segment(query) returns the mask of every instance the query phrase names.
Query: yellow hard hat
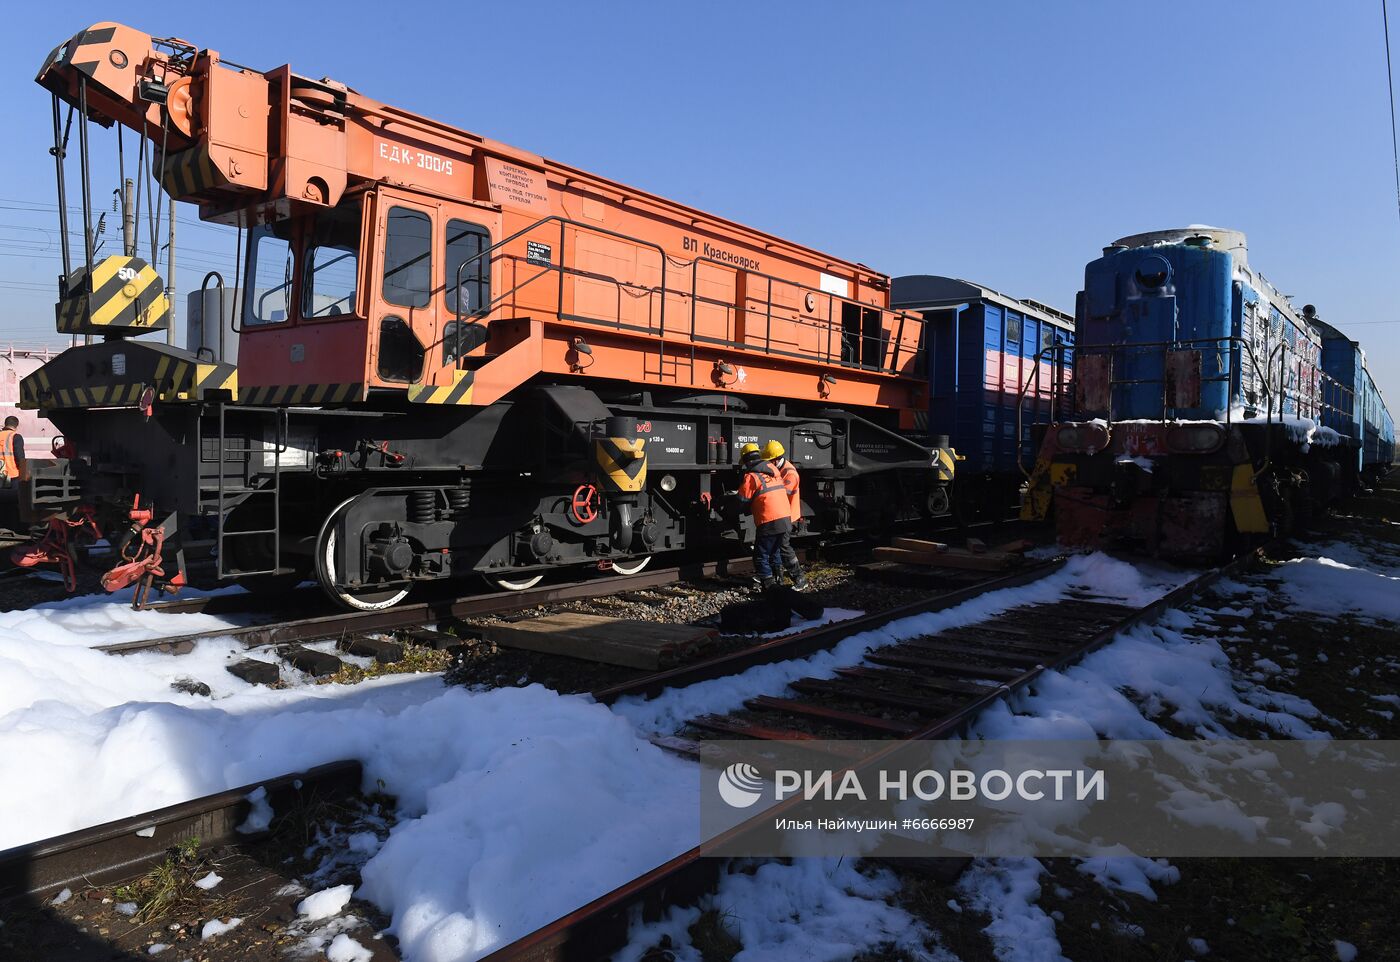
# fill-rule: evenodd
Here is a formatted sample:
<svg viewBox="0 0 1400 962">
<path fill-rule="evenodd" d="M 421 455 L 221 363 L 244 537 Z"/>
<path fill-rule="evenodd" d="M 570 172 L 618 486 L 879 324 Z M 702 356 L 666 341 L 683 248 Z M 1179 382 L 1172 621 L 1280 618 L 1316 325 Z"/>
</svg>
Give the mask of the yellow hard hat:
<svg viewBox="0 0 1400 962">
<path fill-rule="evenodd" d="M 785 456 L 785 449 L 781 443 L 776 440 L 769 440 L 764 447 L 762 451 L 762 457 L 766 460 L 771 460 Z"/>
<path fill-rule="evenodd" d="M 751 442 L 743 445 L 740 451 L 741 457 L 745 457 L 759 454 L 760 450 L 758 444 Z"/>
</svg>

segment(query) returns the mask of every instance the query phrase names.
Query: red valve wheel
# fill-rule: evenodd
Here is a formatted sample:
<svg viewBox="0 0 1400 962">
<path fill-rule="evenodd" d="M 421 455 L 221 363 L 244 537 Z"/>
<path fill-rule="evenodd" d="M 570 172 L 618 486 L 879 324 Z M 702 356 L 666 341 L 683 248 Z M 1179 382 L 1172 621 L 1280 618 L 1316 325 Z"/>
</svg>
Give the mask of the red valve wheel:
<svg viewBox="0 0 1400 962">
<path fill-rule="evenodd" d="M 573 518 L 578 524 L 587 524 L 597 518 L 600 499 L 598 488 L 591 484 L 584 484 L 577 487 L 572 496 L 570 507 L 570 511 Z"/>
</svg>

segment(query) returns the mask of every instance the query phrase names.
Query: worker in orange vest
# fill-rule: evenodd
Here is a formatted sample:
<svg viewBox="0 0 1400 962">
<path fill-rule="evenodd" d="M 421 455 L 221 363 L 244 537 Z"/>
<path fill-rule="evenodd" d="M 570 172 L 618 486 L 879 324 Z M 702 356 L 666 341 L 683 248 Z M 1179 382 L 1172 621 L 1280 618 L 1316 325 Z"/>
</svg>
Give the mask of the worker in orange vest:
<svg viewBox="0 0 1400 962">
<path fill-rule="evenodd" d="M 27 461 L 24 450 L 23 437 L 18 431 L 19 423 L 17 416 L 10 416 L 4 419 L 3 428 L 0 428 L 0 475 L 4 476 L 0 484 L 9 487 L 28 477 Z"/>
<path fill-rule="evenodd" d="M 769 440 L 761 451 L 762 457 L 777 469 L 789 498 L 790 508 L 790 529 L 783 536 L 780 549 L 783 566 L 797 591 L 806 589 L 808 582 L 791 542 L 791 533 L 802 520 L 802 514 L 799 473 L 787 457 L 783 445 L 776 440 Z"/>
<path fill-rule="evenodd" d="M 776 585 L 783 569 L 782 544 L 791 531 L 791 508 L 789 496 L 778 469 L 771 463 L 763 459 L 757 444 L 746 444 L 741 451 L 741 466 L 745 473 L 739 491 L 740 500 L 748 505 L 753 517 L 755 526 L 754 563 L 756 583 L 765 590 Z"/>
</svg>

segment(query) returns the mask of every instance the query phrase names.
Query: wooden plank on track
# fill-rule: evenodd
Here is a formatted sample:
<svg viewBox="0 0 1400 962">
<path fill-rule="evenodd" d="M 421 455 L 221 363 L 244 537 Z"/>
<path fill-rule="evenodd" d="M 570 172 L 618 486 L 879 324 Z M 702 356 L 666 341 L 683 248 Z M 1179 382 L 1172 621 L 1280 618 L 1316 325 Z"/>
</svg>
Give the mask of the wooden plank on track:
<svg viewBox="0 0 1400 962">
<path fill-rule="evenodd" d="M 922 697 L 905 693 L 885 691 L 879 688 L 857 684 L 849 681 L 808 678 L 799 679 L 789 683 L 790 688 L 803 693 L 832 696 L 916 712 L 927 717 L 936 718 L 950 714 L 961 705 L 955 697 L 939 698 L 929 693 Z"/>
<path fill-rule="evenodd" d="M 755 710 L 775 711 L 812 718 L 836 725 L 897 735 L 909 735 L 921 727 L 916 724 L 871 716 L 866 714 L 845 711 L 810 702 L 760 695 L 746 701 L 746 707 Z"/>
<path fill-rule="evenodd" d="M 528 650 L 626 667 L 654 670 L 669 667 L 698 654 L 713 643 L 716 634 L 713 630 L 694 626 L 630 620 L 575 612 L 560 612 L 512 623 L 477 627 L 483 637 L 503 647 Z"/>
<path fill-rule="evenodd" d="M 936 637 L 909 639 L 902 644 L 935 655 L 946 655 L 950 657 L 964 657 L 995 662 L 1008 662 L 1014 665 L 1030 666 L 1044 663 L 1053 657 L 1044 653 L 998 649 L 986 643 L 984 639 L 982 644 L 965 644 L 935 636 Z"/>
<path fill-rule="evenodd" d="M 792 743 L 812 741 L 818 743 L 815 749 L 824 753 L 846 758 L 859 757 L 864 753 L 859 749 L 844 749 L 841 742 L 823 738 L 808 731 L 784 727 L 763 726 L 743 719 L 737 719 L 730 716 L 707 715 L 688 721 L 687 725 L 697 729 L 727 736 L 731 738 Z"/>
<path fill-rule="evenodd" d="M 941 553 L 949 550 L 949 545 L 945 543 L 924 539 L 905 537 L 896 537 L 891 539 L 891 546 L 895 548 L 924 553 Z"/>
<path fill-rule="evenodd" d="M 896 650 L 882 649 L 869 653 L 867 660 L 876 664 L 920 670 L 940 672 L 958 677 L 991 679 L 1001 681 L 1011 681 L 1024 673 L 1018 670 L 998 667 L 972 665 L 968 663 L 920 656 L 909 649 Z"/>
<path fill-rule="evenodd" d="M 906 684 L 946 693 L 954 697 L 971 696 L 979 697 L 997 689 L 998 684 L 957 678 L 943 678 L 903 668 L 871 668 L 864 665 L 837 669 L 839 677 L 855 679 L 862 682 L 871 681 L 877 683 Z"/>
</svg>

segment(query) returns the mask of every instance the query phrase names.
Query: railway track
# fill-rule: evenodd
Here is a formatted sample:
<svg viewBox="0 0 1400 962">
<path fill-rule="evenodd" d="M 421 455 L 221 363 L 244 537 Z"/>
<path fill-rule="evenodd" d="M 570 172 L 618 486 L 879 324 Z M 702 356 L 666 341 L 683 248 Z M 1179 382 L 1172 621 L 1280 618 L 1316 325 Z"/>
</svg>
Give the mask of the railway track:
<svg viewBox="0 0 1400 962">
<path fill-rule="evenodd" d="M 1183 605 L 1216 582 L 1254 564 L 1264 548 L 1196 577 L 1144 607 L 1132 607 L 1084 589 L 1059 602 L 1011 608 L 984 621 L 868 651 L 863 663 L 838 670 L 835 678 L 801 678 L 791 682 L 783 696 L 752 697 L 738 713 L 692 718 L 684 735 L 656 738 L 662 746 L 685 755 L 700 755 L 706 738 L 769 740 L 889 739 L 892 752 L 902 741 L 941 739 L 957 735 L 983 710 L 1032 684 L 1043 673 L 1065 667 L 1113 640 L 1120 633 Z M 691 904 L 715 885 L 725 859 L 711 856 L 745 835 L 768 827 L 778 809 L 771 808 L 486 957 L 489 962 L 569 962 L 606 957 L 626 943 L 629 926 L 638 916 L 656 918 L 670 906 Z M 596 694 L 602 700 L 657 693 L 663 687 L 719 677 L 764 661 L 777 661 L 817 650 L 815 637 L 796 641 L 797 654 L 775 644 L 763 653 L 743 652 L 724 663 L 700 664 L 670 672 L 669 679 L 647 679 Z M 828 626 L 820 642 L 825 647 L 877 624 L 860 619 Z M 1052 564 L 1002 581 L 1001 588 L 1035 581 L 1059 566 Z M 853 768 L 875 768 L 890 752 L 882 751 L 861 759 Z M 885 624 L 918 611 L 885 612 L 878 618 Z M 991 582 L 970 595 L 994 589 Z"/>
<path fill-rule="evenodd" d="M 187 652 L 199 641 L 232 638 L 251 648 L 335 638 L 357 633 L 395 631 L 449 619 L 495 614 L 544 605 L 624 593 L 681 581 L 744 574 L 751 570 L 751 559 L 740 558 L 645 570 L 633 575 L 618 575 L 607 579 L 591 578 L 522 590 L 438 598 L 403 604 L 379 611 L 355 611 L 333 610 L 307 616 L 266 623 L 237 626 L 96 646 L 97 650 L 117 655 L 154 650 L 179 654 Z M 155 609 L 170 612 L 230 613 L 217 605 L 221 598 L 242 596 L 214 596 L 171 603 L 182 607 L 161 607 Z"/>
<path fill-rule="evenodd" d="M 135 877 L 165 858 L 170 850 L 191 839 L 207 850 L 266 838 L 270 830 L 239 832 L 255 805 L 249 798 L 259 792 L 274 812 L 292 810 L 312 800 L 358 792 L 361 780 L 361 766 L 355 761 L 341 761 L 277 777 L 0 852 L 0 907 L 24 898 L 44 902 L 64 888 L 102 885 Z"/>
<path fill-rule="evenodd" d="M 235 789 L 0 853 L 0 905 L 22 902 L 41 913 L 54 895 L 67 886 L 78 892 L 129 881 L 161 862 L 180 843 L 198 839 L 199 851 L 253 866 L 247 883 L 272 898 L 287 880 L 260 870 L 258 860 L 243 851 L 259 838 L 242 836 L 236 828 L 250 813 L 249 794 L 262 787 L 277 813 L 305 806 L 306 797 L 331 795 L 352 796 L 358 791 L 361 776 L 358 762 L 341 762 Z M 592 693 L 595 699 L 606 704 L 623 697 L 652 695 L 671 687 L 731 676 L 756 665 L 803 657 L 829 648 L 858 632 L 876 629 L 907 617 L 952 608 L 987 592 L 1026 585 L 1056 570 L 1063 562 L 1056 560 L 999 577 L 976 576 L 978 580 L 914 603 L 781 637 L 765 640 L 737 651 L 665 671 L 655 672 Z M 578 597 L 583 585 L 562 585 L 533 592 L 533 601 Z M 449 604 L 490 605 L 518 601 L 522 593 L 453 601 Z M 657 570 L 651 577 L 671 579 L 677 572 Z M 76 958 L 102 958 L 100 946 L 90 955 L 79 954 Z M 256 631 L 283 626 L 256 626 Z M 308 618 L 316 626 L 327 622 Z"/>
<path fill-rule="evenodd" d="M 679 734 L 655 738 L 662 747 L 691 757 L 704 753 L 706 739 L 888 739 L 892 749 L 905 740 L 946 738 L 960 731 L 982 710 L 1033 683 L 1041 673 L 1064 666 L 1105 644 L 1130 626 L 1150 621 L 1254 561 L 1253 555 L 1199 576 L 1145 607 L 1133 607 L 1084 587 L 1056 601 L 1009 608 L 985 620 L 867 651 L 863 662 L 838 669 L 833 678 L 796 678 L 781 695 L 756 696 L 735 713 L 695 717 Z M 199 836 L 202 846 L 240 845 L 231 828 L 246 815 L 248 793 L 257 786 L 245 787 L 0 854 L 0 900 L 46 898 L 65 885 L 132 878 L 182 839 Z M 639 905 L 650 915 L 699 898 L 715 884 L 725 860 L 709 853 L 772 819 L 772 808 L 490 955 L 492 962 L 602 958 L 623 944 Z M 947 610 L 991 592 L 1027 586 L 1059 570 L 1065 562 L 1059 559 L 951 590 L 918 602 L 750 645 L 746 648 L 593 691 L 594 699 L 607 704 L 626 697 L 652 698 L 667 689 L 733 676 L 757 665 L 802 658 L 831 648 L 850 637 L 923 614 Z M 358 765 L 343 763 L 261 784 L 287 798 L 306 791 L 353 792 L 359 783 Z M 520 594 L 444 602 L 447 606 L 507 604 Z M 581 585 L 562 585 L 539 591 L 539 598 L 574 597 Z M 883 752 L 859 761 L 860 766 L 879 764 Z M 673 578 L 676 572 L 657 570 L 652 578 Z"/>
<path fill-rule="evenodd" d="M 725 581 L 751 572 L 751 559 L 745 557 L 652 569 L 632 575 L 587 578 L 520 591 L 501 591 L 458 597 L 442 595 L 376 612 L 329 610 L 315 590 L 286 607 L 311 614 L 259 620 L 252 623 L 94 646 L 99 650 L 116 656 L 140 652 L 187 653 L 203 641 L 237 641 L 253 656 L 263 651 L 316 678 L 332 675 L 344 667 L 340 653 L 369 657 L 387 665 L 404 658 L 405 645 L 391 635 L 407 631 L 409 642 L 449 653 L 464 651 L 467 640 L 430 628 L 454 620 L 488 616 L 503 616 L 577 602 L 597 602 L 604 599 L 655 604 L 661 596 L 697 595 L 734 587 Z M 236 594 L 183 599 L 152 606 L 152 610 L 168 613 L 201 613 L 215 615 L 254 614 L 258 609 L 249 607 L 250 595 Z M 997 577 L 986 572 L 946 570 L 931 576 L 930 591 L 941 596 L 951 590 L 972 589 Z M 273 683 L 279 679 L 277 661 L 248 657 L 228 665 L 230 672 L 250 682 Z M 324 642 L 333 642 L 338 652 L 327 651 Z M 879 617 L 871 614 L 861 624 Z"/>
</svg>

